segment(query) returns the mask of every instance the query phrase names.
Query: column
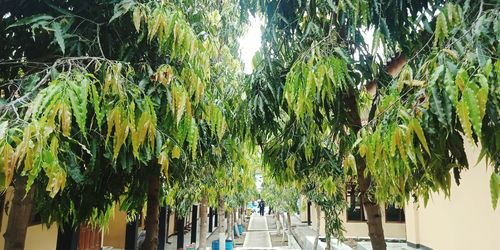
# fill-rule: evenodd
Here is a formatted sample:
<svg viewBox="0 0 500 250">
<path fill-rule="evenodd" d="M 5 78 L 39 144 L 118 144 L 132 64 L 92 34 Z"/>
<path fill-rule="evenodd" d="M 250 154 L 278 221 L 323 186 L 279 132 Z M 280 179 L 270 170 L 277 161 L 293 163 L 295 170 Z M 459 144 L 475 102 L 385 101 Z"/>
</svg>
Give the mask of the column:
<svg viewBox="0 0 500 250">
<path fill-rule="evenodd" d="M 208 224 L 208 231 L 210 234 L 213 230 L 213 210 L 210 206 L 209 210 L 209 214 L 208 215 L 209 219 Z"/>
<path fill-rule="evenodd" d="M 198 209 L 198 205 L 193 205 L 192 207 L 192 211 L 191 228 L 191 242 L 189 243 L 196 243 L 197 235 L 197 227 Z"/>
<path fill-rule="evenodd" d="M 177 249 L 181 249 L 182 250 L 184 246 L 184 222 L 185 222 L 184 218 L 180 217 L 176 214 L 176 220 L 177 238 Z"/>
<path fill-rule="evenodd" d="M 158 250 L 165 250 L 166 238 L 166 224 L 167 208 L 165 207 L 160 207 L 159 221 L 158 240 Z"/>
<path fill-rule="evenodd" d="M 138 230 L 139 216 L 136 216 L 135 220 L 127 223 L 126 226 L 125 245 L 125 250 L 135 250 L 137 246 Z"/>
</svg>

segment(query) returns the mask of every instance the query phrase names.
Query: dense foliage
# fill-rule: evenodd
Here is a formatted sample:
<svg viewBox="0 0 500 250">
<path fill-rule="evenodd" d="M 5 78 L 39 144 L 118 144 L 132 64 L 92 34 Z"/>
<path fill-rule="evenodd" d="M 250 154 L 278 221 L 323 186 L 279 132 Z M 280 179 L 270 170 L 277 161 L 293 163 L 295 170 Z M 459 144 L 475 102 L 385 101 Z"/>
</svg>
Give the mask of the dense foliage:
<svg viewBox="0 0 500 250">
<path fill-rule="evenodd" d="M 491 176 L 492 205 L 496 207 L 500 190 L 498 184 L 500 162 L 498 130 L 500 126 L 498 40 L 499 28 L 498 3 L 491 1 L 424 1 L 332 1 L 310 0 L 261 1 L 256 11 L 263 15 L 266 23 L 261 51 L 256 58 L 256 70 L 253 76 L 250 97 L 253 133 L 258 144 L 263 144 L 266 161 L 279 178 L 307 178 L 311 168 L 315 169 L 324 157 L 329 155 L 327 162 L 342 162 L 319 173 L 322 178 L 333 178 L 335 183 L 355 182 L 359 186 L 367 213 L 373 249 L 384 249 L 379 204 L 384 202 L 404 205 L 411 197 L 428 199 L 431 192 L 442 191 L 448 196 L 453 173 L 458 184 L 461 171 L 480 159 L 467 159 L 465 149 L 470 144 L 481 145 L 482 156 L 487 157 L 494 170 Z"/>
<path fill-rule="evenodd" d="M 218 167 L 242 160 L 236 158 L 238 129 L 234 129 L 236 138 L 231 138 L 228 121 L 233 118 L 239 91 L 240 67 L 236 40 L 243 30 L 241 26 L 247 16 L 235 2 L 214 3 L 208 2 L 124 1 L 96 1 L 89 3 L 59 1 L 11 4 L 10 12 L 3 13 L 2 58 L 2 103 L 0 107 L 4 112 L 1 133 L 2 168 L 4 175 L 3 186 L 9 186 L 14 172 L 29 176 L 28 186 L 37 185 L 36 206 L 45 221 L 69 222 L 75 226 L 81 223 L 106 221 L 116 201 L 126 211 L 140 211 L 144 205 L 149 175 L 162 176 L 165 202 L 184 211 L 199 198 L 200 185 L 185 185 L 200 182 Z M 186 201 L 176 202 L 166 194 L 172 195 Z M 182 193 L 192 194 L 188 200 Z"/>
<path fill-rule="evenodd" d="M 343 210 L 346 184 L 357 184 L 363 199 L 374 249 L 385 249 L 385 244 L 380 217 L 380 203 L 391 203 L 401 206 L 413 198 L 427 200 L 431 192 L 442 191 L 449 196 L 452 178 L 459 184 L 461 171 L 485 157 L 493 167 L 490 183 L 493 208 L 497 206 L 500 194 L 500 64 L 498 57 L 500 34 L 500 6 L 496 1 L 444 0 L 415 1 L 355 0 L 267 0 L 251 1 L 167 0 L 21 1 L 6 0 L 0 10 L 0 184 L 5 188 L 13 185 L 35 191 L 35 209 L 46 223 L 68 223 L 76 227 L 82 223 L 106 224 L 116 204 L 123 210 L 135 213 L 160 200 L 182 215 L 201 197 L 208 197 L 211 204 L 225 200 L 229 210 L 238 208 L 252 195 L 254 170 L 258 164 L 280 185 L 293 184 L 286 201 L 295 200 L 298 189 L 327 213 L 327 236 L 343 237 L 339 213 Z M 254 57 L 255 70 L 251 76 L 242 76 L 237 42 L 250 13 L 261 15 L 265 21 L 261 50 Z M 465 149 L 471 145 L 481 146 L 481 159 L 468 159 Z M 276 201 L 276 206 L 294 210 L 292 203 L 280 204 Z"/>
</svg>

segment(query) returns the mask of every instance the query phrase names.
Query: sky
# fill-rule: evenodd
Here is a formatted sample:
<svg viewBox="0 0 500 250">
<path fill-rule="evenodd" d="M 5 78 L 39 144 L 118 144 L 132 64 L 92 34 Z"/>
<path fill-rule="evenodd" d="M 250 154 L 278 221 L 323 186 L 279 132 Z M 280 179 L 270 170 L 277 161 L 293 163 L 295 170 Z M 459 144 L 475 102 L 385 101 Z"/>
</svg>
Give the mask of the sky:
<svg viewBox="0 0 500 250">
<path fill-rule="evenodd" d="M 241 54 L 241 58 L 244 64 L 244 73 L 249 74 L 253 71 L 252 63 L 252 59 L 254 55 L 259 49 L 261 45 L 261 27 L 263 24 L 263 20 L 258 16 L 251 16 L 249 22 L 248 30 L 246 32 L 239 40 Z"/>
<path fill-rule="evenodd" d="M 248 74 L 252 73 L 253 67 L 252 63 L 252 59 L 256 52 L 260 49 L 261 43 L 261 36 L 262 34 L 261 29 L 264 24 L 264 22 L 260 16 L 250 16 L 248 28 L 244 35 L 239 39 L 241 58 L 244 64 L 244 73 Z M 371 48 L 373 39 L 373 29 L 362 32 L 370 52 Z M 382 53 L 382 49 L 380 46 L 377 51 L 377 55 L 378 54 Z"/>
</svg>

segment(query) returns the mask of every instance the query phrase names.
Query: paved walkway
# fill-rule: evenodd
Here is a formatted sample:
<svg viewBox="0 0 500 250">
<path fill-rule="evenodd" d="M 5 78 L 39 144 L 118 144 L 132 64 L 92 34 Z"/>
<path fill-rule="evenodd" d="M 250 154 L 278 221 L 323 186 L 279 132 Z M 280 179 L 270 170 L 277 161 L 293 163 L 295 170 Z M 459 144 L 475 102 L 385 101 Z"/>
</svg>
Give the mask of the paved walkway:
<svg viewBox="0 0 500 250">
<path fill-rule="evenodd" d="M 248 249 L 263 249 L 271 247 L 271 239 L 269 234 L 266 216 L 261 216 L 254 213 L 251 217 L 250 221 L 243 246 L 243 248 Z"/>
</svg>

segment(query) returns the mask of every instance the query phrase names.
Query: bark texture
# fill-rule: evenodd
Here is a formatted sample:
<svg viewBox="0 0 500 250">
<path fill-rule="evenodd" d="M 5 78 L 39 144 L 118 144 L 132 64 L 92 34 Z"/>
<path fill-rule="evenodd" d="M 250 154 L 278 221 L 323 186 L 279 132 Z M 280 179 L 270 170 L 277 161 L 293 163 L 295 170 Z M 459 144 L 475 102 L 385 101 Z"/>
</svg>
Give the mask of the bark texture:
<svg viewBox="0 0 500 250">
<path fill-rule="evenodd" d="M 374 197 L 370 197 L 369 190 L 371 182 L 371 177 L 364 175 L 366 167 L 366 162 L 364 158 L 356 154 L 357 174 L 358 172 L 357 178 L 360 192 L 363 202 L 363 206 L 366 212 L 369 235 L 373 250 L 386 250 L 387 246 L 386 245 L 382 221 L 380 205 L 377 202 Z M 357 107 L 356 98 L 354 94 L 350 96 L 346 97 L 345 101 L 347 105 L 352 130 L 357 134 L 362 127 L 361 118 Z M 370 118 L 372 115 L 372 111 L 376 109 L 376 104 L 374 101 L 370 113 Z"/>
<path fill-rule="evenodd" d="M 320 205 L 315 204 L 316 211 L 317 217 L 316 222 L 316 226 L 317 234 L 314 243 L 313 249 L 316 250 L 318 246 L 320 232 L 321 220 L 321 210 L 319 206 Z"/>
<path fill-rule="evenodd" d="M 207 233 L 207 211 L 208 197 L 205 191 L 204 193 L 201 200 L 200 209 L 200 230 L 199 235 L 200 233 L 200 238 L 199 249 L 201 250 L 205 250 L 207 246 L 207 241 L 206 237 Z"/>
<path fill-rule="evenodd" d="M 145 225 L 146 235 L 142 246 L 142 250 L 158 250 L 158 241 L 159 219 L 159 214 L 160 202 L 159 198 L 160 194 L 160 180 L 158 175 L 151 174 L 148 178 L 149 185 L 148 190 L 147 211 Z"/>
<path fill-rule="evenodd" d="M 287 212 L 287 218 L 288 228 L 289 232 L 288 230 L 290 237 L 292 234 L 292 230 L 291 232 L 292 228 L 291 216 L 291 212 Z"/>
<path fill-rule="evenodd" d="M 277 234 L 281 234 L 281 226 L 280 217 L 280 213 L 278 212 L 276 212 L 275 215 L 276 224 L 277 228 Z"/>
<path fill-rule="evenodd" d="M 25 242 L 27 231 L 31 217 L 34 194 L 34 187 L 32 187 L 26 195 L 27 176 L 19 176 L 16 179 L 13 199 L 9 214 L 7 228 L 4 237 L 5 241 L 4 246 L 4 250 L 23 250 L 25 246 Z"/>
<path fill-rule="evenodd" d="M 218 199 L 218 209 L 217 209 L 219 221 L 218 223 L 219 227 L 217 229 L 219 233 L 219 249 L 221 250 L 225 250 L 225 241 L 226 225 L 224 216 L 225 212 L 224 207 L 224 198 L 221 196 L 219 196 Z"/>
</svg>

